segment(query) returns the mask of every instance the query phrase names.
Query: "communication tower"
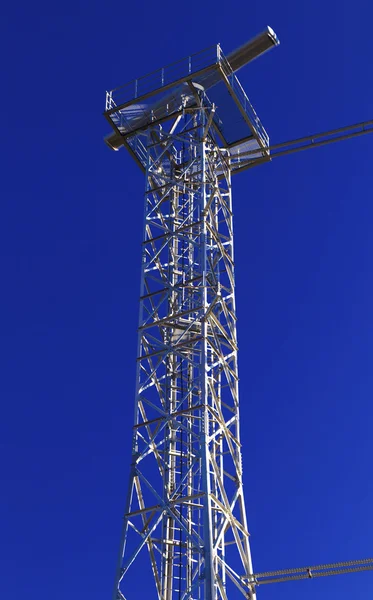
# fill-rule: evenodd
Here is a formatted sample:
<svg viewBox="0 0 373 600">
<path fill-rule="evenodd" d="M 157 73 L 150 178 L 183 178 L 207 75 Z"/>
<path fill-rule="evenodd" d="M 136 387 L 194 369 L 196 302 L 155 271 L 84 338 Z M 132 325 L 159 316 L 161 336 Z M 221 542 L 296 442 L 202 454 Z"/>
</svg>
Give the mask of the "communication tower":
<svg viewBox="0 0 373 600">
<path fill-rule="evenodd" d="M 269 28 L 226 58 L 219 44 L 107 93 L 105 116 L 114 131 L 105 140 L 115 150 L 125 146 L 145 174 L 144 211 L 135 411 L 130 476 L 113 600 L 127 600 L 126 575 L 142 551 L 148 551 L 151 567 L 149 575 L 155 582 L 154 597 L 163 600 L 227 600 L 233 587 L 246 598 L 254 599 L 258 578 L 253 572 L 243 489 L 239 405 L 231 176 L 239 171 L 269 161 L 276 156 L 372 131 L 372 122 L 305 138 L 270 148 L 268 136 L 236 75 L 238 69 L 279 43 L 274 31 Z"/>
</svg>

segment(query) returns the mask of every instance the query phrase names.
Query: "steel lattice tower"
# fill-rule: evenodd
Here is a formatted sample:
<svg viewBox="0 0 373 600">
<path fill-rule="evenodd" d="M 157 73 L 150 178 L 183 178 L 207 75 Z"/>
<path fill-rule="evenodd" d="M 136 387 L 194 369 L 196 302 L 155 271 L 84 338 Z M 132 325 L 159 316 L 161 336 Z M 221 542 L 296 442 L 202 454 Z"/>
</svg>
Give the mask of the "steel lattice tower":
<svg viewBox="0 0 373 600">
<path fill-rule="evenodd" d="M 106 140 L 114 150 L 124 144 L 145 172 L 145 195 L 135 417 L 133 432 L 131 471 L 113 600 L 126 599 L 126 575 L 142 550 L 147 547 L 158 600 L 226 600 L 230 586 L 236 586 L 246 598 L 255 598 L 255 589 L 249 582 L 253 574 L 243 491 L 239 407 L 231 175 L 233 169 L 241 165 L 239 152 L 254 150 L 255 158 L 268 158 L 268 138 L 236 77 L 232 66 L 219 47 L 215 47 L 176 64 L 181 76 L 175 76 L 175 65 L 161 70 L 154 75 L 107 94 L 106 116 L 115 132 Z M 251 59 L 250 52 L 260 53 L 278 43 L 273 31 L 269 30 L 230 57 L 235 69 Z M 235 113 L 234 123 L 224 127 L 224 114 L 229 116 Z M 217 92 L 218 104 L 212 98 Z"/>
<path fill-rule="evenodd" d="M 142 547 L 147 544 L 159 598 L 170 600 L 180 597 L 215 598 L 217 592 L 224 599 L 227 575 L 241 585 L 229 560 L 232 551 L 236 551 L 244 573 L 252 573 L 243 494 L 240 444 L 232 217 L 230 172 L 224 155 L 207 132 L 211 108 L 204 106 L 202 98 L 200 106 L 176 118 L 167 130 L 156 125 L 146 131 L 147 160 L 141 298 L 138 347 L 137 400 L 133 445 L 133 461 L 123 543 L 131 546 L 130 555 L 120 566 L 122 577 Z"/>
<path fill-rule="evenodd" d="M 126 577 L 141 552 L 148 551 L 151 568 L 148 573 L 136 572 L 137 581 L 150 575 L 155 584 L 155 596 L 160 600 L 226 600 L 237 588 L 246 598 L 255 600 L 255 585 L 373 570 L 373 558 L 253 574 L 243 491 L 239 411 L 231 175 L 280 156 L 373 132 L 373 120 L 270 146 L 268 137 L 234 72 L 278 43 L 277 35 L 269 28 L 226 58 L 218 45 L 107 93 L 105 116 L 114 131 L 105 141 L 113 150 L 125 146 L 145 174 L 143 243 L 135 410 L 130 477 L 114 590 L 113 600 L 127 600 Z"/>
<path fill-rule="evenodd" d="M 239 410 L 231 175 L 280 156 L 367 134 L 373 133 L 373 120 L 270 146 L 268 136 L 235 74 L 239 68 L 279 43 L 274 31 L 269 28 L 261 34 L 225 58 L 219 45 L 182 60 L 106 94 L 105 116 L 114 131 L 105 141 L 113 150 L 125 146 L 145 174 L 144 218 L 135 411 L 130 478 L 114 589 L 113 600 L 131 600 L 126 591 L 127 576 L 141 552 L 147 549 L 150 559 L 149 573 L 136 571 L 137 581 L 150 575 L 155 584 L 155 596 L 160 600 L 225 600 L 238 589 L 247 599 L 255 600 L 256 585 L 373 570 L 373 558 L 253 574 L 243 492 Z"/>
<path fill-rule="evenodd" d="M 151 568 L 148 573 L 136 573 L 137 579 L 149 576 L 154 580 L 157 600 L 226 600 L 237 589 L 247 598 L 255 600 L 255 585 L 373 569 L 373 559 L 253 574 L 243 491 L 239 409 L 231 175 L 279 156 L 373 132 L 373 120 L 269 147 L 269 138 L 236 76 L 235 71 L 278 43 L 277 35 L 270 28 L 225 58 L 219 45 L 107 93 L 105 115 L 114 132 L 105 140 L 115 151 L 124 145 L 145 173 L 144 219 L 135 412 L 130 477 L 114 590 L 113 600 L 127 600 L 126 577 L 141 552 L 148 550 Z"/>
</svg>

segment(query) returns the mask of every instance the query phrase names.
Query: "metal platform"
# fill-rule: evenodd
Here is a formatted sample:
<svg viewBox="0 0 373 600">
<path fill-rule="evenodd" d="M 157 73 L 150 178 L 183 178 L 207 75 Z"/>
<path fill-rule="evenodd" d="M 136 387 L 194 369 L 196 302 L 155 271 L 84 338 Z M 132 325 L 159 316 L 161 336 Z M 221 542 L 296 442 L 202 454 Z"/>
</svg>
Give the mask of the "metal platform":
<svg viewBox="0 0 373 600">
<path fill-rule="evenodd" d="M 112 143 L 113 133 L 110 137 L 109 144 L 116 150 L 122 145 L 129 149 L 141 167 L 146 168 L 146 150 L 137 134 L 152 124 L 161 123 L 198 106 L 202 94 L 204 105 L 215 105 L 213 124 L 219 146 L 228 150 L 231 157 L 237 159 L 241 153 L 250 151 L 252 160 L 269 159 L 269 138 L 252 105 L 219 45 L 215 45 L 196 54 L 189 56 L 118 88 L 107 92 L 105 116 L 114 131 L 115 147 Z"/>
</svg>

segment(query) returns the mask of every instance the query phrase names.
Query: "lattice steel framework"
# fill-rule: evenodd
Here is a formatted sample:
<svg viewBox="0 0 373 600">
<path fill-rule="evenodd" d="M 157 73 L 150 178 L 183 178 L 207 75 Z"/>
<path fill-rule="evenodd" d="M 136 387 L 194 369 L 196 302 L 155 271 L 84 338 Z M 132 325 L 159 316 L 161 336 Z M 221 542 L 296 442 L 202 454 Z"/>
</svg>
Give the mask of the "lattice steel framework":
<svg viewBox="0 0 373 600">
<path fill-rule="evenodd" d="M 137 390 L 130 481 L 114 595 L 114 599 L 126 597 L 126 574 L 145 545 L 149 554 L 158 600 L 227 599 L 227 586 L 235 584 L 245 597 L 256 597 L 249 581 L 252 568 L 242 482 L 241 445 L 240 441 L 232 207 L 230 170 L 226 154 L 216 143 L 211 127 L 214 109 L 201 93 L 199 106 L 185 111 L 165 125 L 156 124 L 132 137 L 131 145 L 142 144 L 147 156 L 141 295 L 138 343 Z"/>
<path fill-rule="evenodd" d="M 373 133 L 373 120 L 270 146 L 267 134 L 234 72 L 279 42 L 272 29 L 268 29 L 225 58 L 219 45 L 184 59 L 107 93 L 105 116 L 114 132 L 104 140 L 113 150 L 125 146 L 146 175 L 136 395 L 130 478 L 114 591 L 113 600 L 130 600 L 126 582 L 140 552 L 149 552 L 150 572 L 136 570 L 136 583 L 150 575 L 158 600 L 227 600 L 231 588 L 254 600 L 256 585 L 299 579 L 306 579 L 373 569 L 373 559 L 253 574 L 243 492 L 239 415 L 231 175 L 283 155 L 367 134 Z"/>
</svg>

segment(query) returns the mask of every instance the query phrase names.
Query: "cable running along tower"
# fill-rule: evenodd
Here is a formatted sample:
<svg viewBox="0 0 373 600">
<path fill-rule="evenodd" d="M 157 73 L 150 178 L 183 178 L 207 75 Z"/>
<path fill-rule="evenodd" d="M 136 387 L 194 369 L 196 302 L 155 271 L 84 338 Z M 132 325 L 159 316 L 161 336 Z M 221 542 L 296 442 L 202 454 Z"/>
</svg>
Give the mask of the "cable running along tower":
<svg viewBox="0 0 373 600">
<path fill-rule="evenodd" d="M 320 140 L 308 138 L 277 147 L 271 155 L 268 136 L 235 74 L 239 68 L 279 43 L 273 31 L 269 29 L 226 58 L 219 45 L 192 56 L 107 93 L 105 116 L 114 131 L 105 141 L 113 150 L 125 146 L 145 174 L 144 216 L 135 413 L 130 477 L 113 600 L 131 600 L 126 591 L 126 576 L 130 569 L 135 569 L 138 554 L 148 551 L 150 562 L 149 573 L 139 574 L 154 579 L 154 598 L 161 600 L 227 600 L 233 587 L 246 598 L 255 598 L 255 579 L 252 566 L 242 480 L 238 379 L 231 175 L 239 171 L 270 160 L 274 156 L 370 131 L 371 123 L 323 134 Z"/>
</svg>

